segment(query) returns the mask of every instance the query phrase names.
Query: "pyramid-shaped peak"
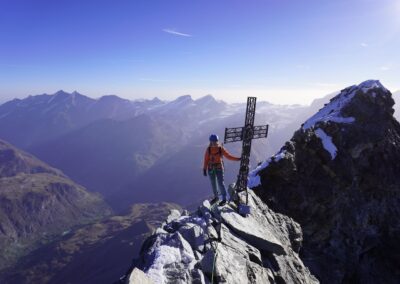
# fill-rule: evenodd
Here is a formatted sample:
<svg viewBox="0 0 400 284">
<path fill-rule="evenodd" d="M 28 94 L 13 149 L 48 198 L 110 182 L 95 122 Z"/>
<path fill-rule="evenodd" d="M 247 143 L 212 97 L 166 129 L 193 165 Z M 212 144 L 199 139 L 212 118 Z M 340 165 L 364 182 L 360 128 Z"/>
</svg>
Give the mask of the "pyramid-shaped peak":
<svg viewBox="0 0 400 284">
<path fill-rule="evenodd" d="M 113 102 L 116 101 L 114 102 L 125 101 L 129 101 L 126 99 L 124 99 L 116 95 L 105 95 L 101 97 L 100 96 L 99 101 Z"/>
<path fill-rule="evenodd" d="M 197 103 L 203 103 L 216 102 L 216 100 L 212 95 L 208 94 L 208 95 L 202 97 L 196 100 Z"/>
<path fill-rule="evenodd" d="M 153 97 L 155 98 L 151 99 L 151 102 L 157 103 L 161 103 L 163 101 L 161 100 L 157 97 Z"/>
<path fill-rule="evenodd" d="M 174 101 L 179 102 L 188 101 L 192 102 L 193 100 L 191 96 L 192 95 L 184 95 L 179 97 Z"/>
<path fill-rule="evenodd" d="M 56 92 L 52 95 L 59 96 L 67 96 L 71 95 L 63 90 L 60 90 Z"/>
<path fill-rule="evenodd" d="M 387 89 L 383 86 L 379 80 L 367 80 L 356 86 L 364 92 L 366 92 L 371 89 L 377 89 L 375 88 L 382 89 L 383 91 L 387 91 Z"/>
<path fill-rule="evenodd" d="M 331 99 L 329 103 L 328 103 L 314 115 L 303 124 L 303 129 L 306 130 L 314 126 L 318 123 L 322 122 L 351 123 L 355 121 L 355 117 L 366 104 L 370 104 L 370 107 L 379 108 L 386 110 L 391 110 L 394 103 L 390 92 L 377 80 L 367 80 L 358 85 L 354 85 L 344 89 L 337 95 Z M 352 111 L 344 111 L 350 109 Z"/>
<path fill-rule="evenodd" d="M 71 94 L 75 96 L 84 96 L 82 94 L 75 90 L 71 93 Z"/>
</svg>

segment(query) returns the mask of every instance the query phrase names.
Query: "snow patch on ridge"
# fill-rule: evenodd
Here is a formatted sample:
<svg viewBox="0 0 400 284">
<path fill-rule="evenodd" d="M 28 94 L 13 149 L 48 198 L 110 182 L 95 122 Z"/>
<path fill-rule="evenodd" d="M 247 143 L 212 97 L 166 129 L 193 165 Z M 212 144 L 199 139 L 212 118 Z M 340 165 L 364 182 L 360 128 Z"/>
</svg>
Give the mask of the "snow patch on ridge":
<svg viewBox="0 0 400 284">
<path fill-rule="evenodd" d="M 248 187 L 251 188 L 258 186 L 261 184 L 260 176 L 257 174 L 262 170 L 269 166 L 269 164 L 273 161 L 277 162 L 285 157 L 286 151 L 279 151 L 279 152 L 261 164 L 255 169 L 249 173 L 248 180 Z"/>
<path fill-rule="evenodd" d="M 195 259 L 192 249 L 189 243 L 178 233 L 171 236 L 167 246 L 167 244 L 163 244 L 157 247 L 154 252 L 154 259 L 152 264 L 145 273 L 156 283 L 165 283 L 169 282 L 165 278 L 164 271 L 164 267 L 168 267 L 169 264 L 178 263 L 182 263 L 186 265 L 191 269 L 193 268 Z"/>
<path fill-rule="evenodd" d="M 179 248 L 163 245 L 161 246 L 160 246 L 156 252 L 156 255 L 154 259 L 154 262 L 150 268 L 147 272 L 147 274 L 151 279 L 157 283 L 164 283 L 163 267 L 169 264 L 171 264 L 175 262 L 180 262 L 181 258 Z"/>
<path fill-rule="evenodd" d="M 368 80 L 357 85 L 354 85 L 344 90 L 338 95 L 334 98 L 324 107 L 317 113 L 307 120 L 302 127 L 305 131 L 306 130 L 314 126 L 319 122 L 325 122 L 330 121 L 338 123 L 351 123 L 355 121 L 355 117 L 342 117 L 341 111 L 354 97 L 357 91 L 361 90 L 364 94 L 373 89 L 382 89 L 386 94 L 389 91 L 377 80 Z M 372 91 L 372 96 L 375 97 L 376 93 Z"/>
<path fill-rule="evenodd" d="M 335 145 L 332 140 L 332 137 L 331 137 L 325 133 L 322 129 L 319 128 L 315 130 L 315 133 L 321 140 L 325 150 L 327 150 L 330 154 L 332 158 L 332 160 L 335 159 L 335 158 L 337 154 L 337 149 Z"/>
<path fill-rule="evenodd" d="M 349 103 L 355 94 L 355 89 L 351 88 L 348 92 L 343 92 L 335 98 L 328 104 L 317 113 L 305 122 L 302 129 L 306 130 L 312 127 L 319 122 L 324 122 L 331 121 L 339 123 L 351 123 L 356 120 L 352 117 L 342 117 L 341 112 L 342 108 Z"/>
<path fill-rule="evenodd" d="M 378 88 L 382 89 L 386 92 L 388 91 L 380 82 L 379 80 L 368 80 L 358 85 L 358 89 L 359 88 L 365 93 L 366 93 L 371 89 Z"/>
</svg>

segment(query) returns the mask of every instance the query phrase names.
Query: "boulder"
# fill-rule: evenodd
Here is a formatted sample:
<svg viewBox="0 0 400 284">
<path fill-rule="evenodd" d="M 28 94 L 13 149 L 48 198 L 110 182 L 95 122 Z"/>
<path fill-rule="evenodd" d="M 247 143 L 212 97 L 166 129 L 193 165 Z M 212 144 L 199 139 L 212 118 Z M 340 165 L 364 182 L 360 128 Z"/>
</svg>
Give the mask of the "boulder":
<svg viewBox="0 0 400 284">
<path fill-rule="evenodd" d="M 154 284 L 154 283 L 144 272 L 137 268 L 134 268 L 130 275 L 128 282 L 130 284 Z"/>
</svg>

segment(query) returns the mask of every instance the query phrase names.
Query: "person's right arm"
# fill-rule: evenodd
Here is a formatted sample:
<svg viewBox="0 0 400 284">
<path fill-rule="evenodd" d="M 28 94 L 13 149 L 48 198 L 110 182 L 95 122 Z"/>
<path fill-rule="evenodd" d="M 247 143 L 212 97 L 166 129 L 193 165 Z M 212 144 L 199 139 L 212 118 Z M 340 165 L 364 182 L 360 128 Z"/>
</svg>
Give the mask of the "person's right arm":
<svg viewBox="0 0 400 284">
<path fill-rule="evenodd" d="M 205 176 L 207 175 L 207 171 L 209 160 L 209 153 L 208 148 L 207 148 L 204 155 L 203 170 L 203 175 Z"/>
</svg>

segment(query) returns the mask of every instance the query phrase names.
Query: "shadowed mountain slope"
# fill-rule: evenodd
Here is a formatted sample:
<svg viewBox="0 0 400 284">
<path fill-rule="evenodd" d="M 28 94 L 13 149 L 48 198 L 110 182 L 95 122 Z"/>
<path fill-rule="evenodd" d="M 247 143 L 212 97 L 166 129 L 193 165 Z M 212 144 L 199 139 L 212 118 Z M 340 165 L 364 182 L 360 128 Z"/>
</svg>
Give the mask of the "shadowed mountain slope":
<svg viewBox="0 0 400 284">
<path fill-rule="evenodd" d="M 132 255 L 137 257 L 143 240 L 151 234 L 169 214 L 171 210 L 181 210 L 178 205 L 163 203 L 157 204 L 137 204 L 131 207 L 127 215 L 115 216 L 72 230 L 51 243 L 44 245 L 23 258 L 12 268 L 4 271 L 0 277 L 0 283 L 36 284 L 67 283 L 88 283 L 109 284 L 114 282 L 129 269 Z"/>
<path fill-rule="evenodd" d="M 367 81 L 357 86 L 353 86 L 345 89 L 316 114 L 306 121 L 303 125 L 276 155 L 261 165 L 252 175 L 250 182 L 255 187 L 256 193 L 273 209 L 291 217 L 302 225 L 304 235 L 304 244 L 301 257 L 310 270 L 324 283 L 399 283 L 400 277 L 399 263 L 400 213 L 400 125 L 393 116 L 393 107 L 394 103 L 391 93 L 377 81 Z"/>
<path fill-rule="evenodd" d="M 50 240 L 55 236 L 77 225 L 89 222 L 104 216 L 110 213 L 109 208 L 98 195 L 88 192 L 81 186 L 73 182 L 60 171 L 50 167 L 32 156 L 0 140 L 0 246 L 1 250 L 0 257 L 0 268 L 10 265 L 21 256 L 26 254 L 43 242 Z"/>
</svg>

